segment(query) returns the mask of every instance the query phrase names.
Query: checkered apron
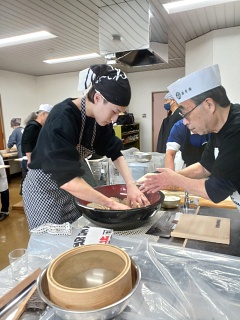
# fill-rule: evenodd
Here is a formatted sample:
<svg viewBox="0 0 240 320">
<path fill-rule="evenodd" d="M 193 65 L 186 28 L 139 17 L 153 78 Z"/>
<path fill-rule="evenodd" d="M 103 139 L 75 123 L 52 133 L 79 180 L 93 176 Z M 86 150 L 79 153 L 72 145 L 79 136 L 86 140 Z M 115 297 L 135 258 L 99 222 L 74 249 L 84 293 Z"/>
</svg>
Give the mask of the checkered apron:
<svg viewBox="0 0 240 320">
<path fill-rule="evenodd" d="M 69 221 L 71 223 L 78 219 L 81 215 L 74 203 L 74 197 L 69 193 L 59 188 L 55 180 L 51 179 L 51 174 L 46 174 L 40 169 L 30 169 L 23 183 L 23 199 L 24 207 L 30 230 L 46 223 L 62 224 Z M 96 123 L 93 131 L 93 135 L 91 141 L 90 149 L 81 146 L 81 142 L 86 119 L 85 98 L 84 96 L 81 103 L 82 125 L 79 140 L 79 144 L 77 147 L 80 155 L 80 159 L 84 159 L 89 155 L 93 153 L 93 144 L 96 133 Z"/>
</svg>

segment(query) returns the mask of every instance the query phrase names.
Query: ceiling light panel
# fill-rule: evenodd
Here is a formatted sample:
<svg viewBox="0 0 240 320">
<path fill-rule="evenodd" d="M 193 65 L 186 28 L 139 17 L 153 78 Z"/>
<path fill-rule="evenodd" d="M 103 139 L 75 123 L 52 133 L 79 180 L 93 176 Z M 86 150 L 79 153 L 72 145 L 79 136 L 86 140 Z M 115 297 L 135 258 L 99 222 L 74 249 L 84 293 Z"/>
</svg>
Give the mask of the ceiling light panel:
<svg viewBox="0 0 240 320">
<path fill-rule="evenodd" d="M 95 58 L 101 57 L 99 54 L 95 53 L 91 53 L 89 54 L 82 55 L 67 57 L 54 59 L 44 60 L 43 62 L 50 64 L 54 64 L 61 63 L 69 62 L 81 60 Z"/>
<path fill-rule="evenodd" d="M 186 11 L 191 10 L 202 8 L 209 6 L 233 2 L 240 1 L 238 0 L 181 0 L 183 1 L 168 2 L 170 3 L 163 4 L 163 6 L 168 13 L 169 14 L 177 13 Z"/>
<path fill-rule="evenodd" d="M 0 47 L 4 47 L 26 43 L 37 41 L 44 40 L 52 38 L 55 38 L 56 36 L 46 31 L 38 31 L 40 32 L 31 33 L 18 36 L 11 37 L 7 38 L 0 39 Z"/>
</svg>

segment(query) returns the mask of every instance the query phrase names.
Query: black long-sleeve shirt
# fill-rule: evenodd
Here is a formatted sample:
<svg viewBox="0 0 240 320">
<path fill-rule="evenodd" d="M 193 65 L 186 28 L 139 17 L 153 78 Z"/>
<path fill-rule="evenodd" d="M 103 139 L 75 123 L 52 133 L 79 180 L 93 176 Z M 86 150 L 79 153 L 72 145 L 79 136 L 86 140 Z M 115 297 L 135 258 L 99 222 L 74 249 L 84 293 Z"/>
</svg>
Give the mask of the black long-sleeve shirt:
<svg viewBox="0 0 240 320">
<path fill-rule="evenodd" d="M 58 104 L 52 109 L 39 135 L 37 144 L 31 156 L 31 163 L 29 164 L 29 168 L 34 169 L 42 169 L 44 173 L 49 173 L 56 182 L 60 186 L 78 176 L 83 176 L 84 172 L 79 161 L 79 154 L 76 148 L 79 142 L 79 137 L 82 124 L 81 112 L 72 101 L 73 100 L 69 98 Z M 105 155 L 114 161 L 120 156 L 122 156 L 121 150 L 122 148 L 122 141 L 116 137 L 112 124 L 104 126 L 96 125 L 96 135 L 93 146 L 96 153 L 101 156 Z M 95 121 L 95 119 L 86 116 L 86 120 L 81 144 L 86 148 L 90 148 L 91 139 Z"/>
<path fill-rule="evenodd" d="M 26 153 L 28 153 L 32 152 L 35 147 L 37 142 L 38 136 L 42 127 L 42 125 L 38 122 L 35 120 L 33 120 L 28 122 L 23 132 L 22 137 L 21 145 L 22 147 L 22 155 L 26 157 Z"/>
</svg>

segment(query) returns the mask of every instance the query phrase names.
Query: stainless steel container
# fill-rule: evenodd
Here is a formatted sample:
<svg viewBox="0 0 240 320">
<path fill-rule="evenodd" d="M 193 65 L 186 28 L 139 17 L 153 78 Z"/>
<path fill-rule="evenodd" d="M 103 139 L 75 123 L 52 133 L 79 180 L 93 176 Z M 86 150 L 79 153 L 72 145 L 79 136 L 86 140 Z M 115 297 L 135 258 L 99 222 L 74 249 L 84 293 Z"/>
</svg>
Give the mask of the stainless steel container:
<svg viewBox="0 0 240 320">
<path fill-rule="evenodd" d="M 43 270 L 38 278 L 37 283 L 37 289 L 40 296 L 45 303 L 52 307 L 56 315 L 62 319 L 73 320 L 108 320 L 112 319 L 121 313 L 126 307 L 129 303 L 129 301 L 137 289 L 139 285 L 141 278 L 141 273 L 139 268 L 131 258 L 132 267 L 131 265 L 132 271 L 132 282 L 133 288 L 129 294 L 124 297 L 124 298 L 113 304 L 103 308 L 89 311 L 88 310 L 84 311 L 80 311 L 65 309 L 60 307 L 53 303 L 49 299 L 49 295 L 47 277 L 47 267 Z"/>
</svg>

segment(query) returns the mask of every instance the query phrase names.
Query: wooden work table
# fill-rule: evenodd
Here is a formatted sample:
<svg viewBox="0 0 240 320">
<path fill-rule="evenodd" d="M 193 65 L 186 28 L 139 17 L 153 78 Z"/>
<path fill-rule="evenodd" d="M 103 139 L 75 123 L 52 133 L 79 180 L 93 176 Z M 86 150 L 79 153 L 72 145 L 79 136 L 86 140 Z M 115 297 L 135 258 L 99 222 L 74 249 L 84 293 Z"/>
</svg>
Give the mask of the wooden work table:
<svg viewBox="0 0 240 320">
<path fill-rule="evenodd" d="M 14 158 L 18 157 L 18 152 L 17 151 L 13 151 L 15 152 L 3 153 L 1 154 L 4 160 L 7 159 Z"/>
</svg>

